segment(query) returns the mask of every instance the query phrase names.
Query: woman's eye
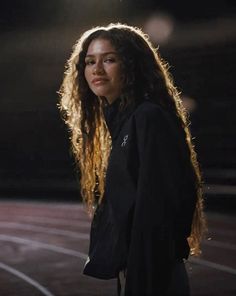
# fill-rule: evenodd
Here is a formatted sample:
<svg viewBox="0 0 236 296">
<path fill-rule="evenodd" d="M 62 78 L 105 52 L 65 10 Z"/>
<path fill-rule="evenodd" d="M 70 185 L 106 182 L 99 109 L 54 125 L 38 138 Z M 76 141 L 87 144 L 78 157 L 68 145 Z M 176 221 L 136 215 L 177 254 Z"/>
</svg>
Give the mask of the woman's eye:
<svg viewBox="0 0 236 296">
<path fill-rule="evenodd" d="M 115 59 L 113 58 L 106 58 L 104 61 L 104 62 L 111 63 L 115 62 Z"/>
<path fill-rule="evenodd" d="M 94 61 L 92 60 L 86 60 L 85 63 L 85 65 L 93 65 L 94 63 Z"/>
</svg>

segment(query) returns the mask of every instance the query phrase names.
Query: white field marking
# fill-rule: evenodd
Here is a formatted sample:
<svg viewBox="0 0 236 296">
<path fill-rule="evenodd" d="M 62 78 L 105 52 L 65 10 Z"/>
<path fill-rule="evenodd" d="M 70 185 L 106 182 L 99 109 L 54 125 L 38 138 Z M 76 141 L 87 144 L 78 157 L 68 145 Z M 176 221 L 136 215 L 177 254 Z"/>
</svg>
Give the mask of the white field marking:
<svg viewBox="0 0 236 296">
<path fill-rule="evenodd" d="M 216 263 L 201 259 L 193 258 L 192 258 L 188 260 L 190 261 L 188 262 L 193 263 L 200 265 L 211 268 L 221 271 L 231 274 L 236 275 L 236 269 L 223 265 Z"/>
<path fill-rule="evenodd" d="M 21 279 L 29 284 L 33 286 L 43 294 L 43 295 L 48 296 L 54 296 L 53 294 L 44 287 L 34 280 L 25 274 L 1 262 L 0 263 L 0 269 L 2 269 L 12 274 Z"/>
<path fill-rule="evenodd" d="M 37 216 L 49 218 L 64 219 L 66 219 L 72 221 L 83 220 L 87 221 L 90 220 L 89 216 L 87 215 L 79 215 L 81 214 L 77 212 L 76 214 L 64 211 L 60 213 L 62 214 L 60 215 L 56 215 L 61 212 L 57 210 L 51 211 L 48 212 L 43 210 L 32 210 L 32 208 L 30 209 L 18 209 L 20 210 L 9 212 L 6 208 L 5 210 L 1 209 L 1 205 L 0 207 L 0 215 L 6 215 L 10 217 L 12 216 L 13 218 L 15 215 L 32 216 Z"/>
<path fill-rule="evenodd" d="M 224 249 L 231 250 L 235 251 L 236 249 L 236 245 L 230 243 L 220 242 L 213 239 L 211 240 L 205 240 L 201 243 L 203 243 L 203 245 L 207 245 L 207 246 L 220 248 Z"/>
<path fill-rule="evenodd" d="M 91 222 L 88 222 L 81 220 L 70 221 L 69 219 L 48 218 L 47 217 L 31 216 L 26 215 L 24 216 L 19 215 L 14 215 L 14 219 L 15 218 L 25 221 L 30 222 L 36 222 L 42 224 L 54 224 L 66 226 L 76 226 L 81 227 L 90 228 L 91 224 Z M 4 217 L 5 216 L 1 214 L 0 217 L 1 221 L 3 218 L 9 221 L 9 215 L 7 215 Z"/>
<path fill-rule="evenodd" d="M 86 213 L 86 207 L 82 204 L 69 204 L 63 203 L 65 204 L 57 203 L 59 204 L 55 204 L 54 207 L 61 209 L 76 210 L 80 210 L 84 211 L 85 215 Z"/>
<path fill-rule="evenodd" d="M 48 214 L 53 215 L 57 215 L 57 212 L 59 215 L 59 219 L 61 215 L 65 216 L 66 215 L 70 217 L 70 219 L 77 219 L 79 215 L 86 219 L 89 216 L 85 209 L 84 210 L 81 206 L 73 207 L 64 207 L 60 205 L 59 206 L 55 205 L 45 205 L 19 204 L 15 204 L 7 205 L 3 203 L 0 202 L 1 207 L 0 208 L 0 213 L 3 214 L 7 212 L 10 214 L 8 215 L 14 215 L 15 213 L 22 212 L 27 215 L 30 212 L 35 213 L 39 213 L 40 216 L 42 212 L 42 211 L 48 215 Z"/>
<path fill-rule="evenodd" d="M 40 248 L 63 254 L 73 256 L 82 259 L 87 259 L 87 255 L 81 252 L 69 249 L 62 247 L 57 246 L 36 241 L 34 240 L 26 239 L 14 236 L 0 234 L 0 241 L 5 241 L 20 244 L 30 245 L 31 246 Z"/>
<path fill-rule="evenodd" d="M 72 238 L 89 240 L 89 235 L 86 233 L 75 232 L 66 230 L 62 230 L 54 228 L 43 227 L 20 223 L 10 222 L 0 222 L 0 228 L 17 229 L 27 231 L 39 232 L 43 233 L 59 235 L 68 237 Z"/>
<path fill-rule="evenodd" d="M 24 244 L 29 245 L 56 252 L 72 256 L 86 260 L 87 260 L 87 255 L 81 252 L 76 251 L 53 245 L 47 244 L 32 240 L 20 238 L 18 237 L 6 235 L 1 235 L 0 233 L 0 241 L 4 241 L 11 242 L 19 244 Z M 205 260 L 201 259 L 191 258 L 189 261 L 196 264 L 212 268 L 221 271 L 235 275 L 236 275 L 236 269 L 234 269 L 230 267 L 219 264 Z"/>
<path fill-rule="evenodd" d="M 209 228 L 208 233 L 210 237 L 213 236 L 219 235 L 228 236 L 235 237 L 235 230 L 229 230 L 227 229 L 223 230 L 219 230 L 215 227 L 210 227 L 210 230 Z"/>
<path fill-rule="evenodd" d="M 29 208 L 27 207 L 33 208 L 37 208 L 35 209 L 41 208 L 45 209 L 52 208 L 66 209 L 73 210 L 82 210 L 86 215 L 86 208 L 83 204 L 77 203 L 73 204 L 63 203 L 53 203 L 47 202 L 49 203 L 44 202 L 36 201 L 38 202 L 16 201 L 11 201 L 13 202 L 6 201 L 8 202 L 1 201 L 1 204 L 3 207 L 6 206 L 14 208 L 17 207 L 22 208 Z"/>
</svg>

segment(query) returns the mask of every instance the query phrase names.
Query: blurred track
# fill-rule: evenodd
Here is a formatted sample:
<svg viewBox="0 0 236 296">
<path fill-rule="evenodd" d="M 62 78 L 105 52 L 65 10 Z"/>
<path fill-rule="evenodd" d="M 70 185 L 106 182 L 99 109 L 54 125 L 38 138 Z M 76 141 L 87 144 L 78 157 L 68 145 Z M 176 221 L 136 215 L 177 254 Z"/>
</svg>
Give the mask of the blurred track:
<svg viewBox="0 0 236 296">
<path fill-rule="evenodd" d="M 36 296 L 40 295 L 53 296 L 116 296 L 116 280 L 103 281 L 84 276 L 82 274 L 83 267 L 88 249 L 90 222 L 84 209 L 79 203 L 13 202 L 2 201 L 0 209 L 0 296 Z M 235 235 L 236 217 L 211 212 L 207 212 L 209 228 L 209 233 L 203 245 L 203 255 L 198 259 L 192 258 L 186 263 L 191 285 L 192 295 L 227 296 L 236 295 L 236 239 Z"/>
</svg>

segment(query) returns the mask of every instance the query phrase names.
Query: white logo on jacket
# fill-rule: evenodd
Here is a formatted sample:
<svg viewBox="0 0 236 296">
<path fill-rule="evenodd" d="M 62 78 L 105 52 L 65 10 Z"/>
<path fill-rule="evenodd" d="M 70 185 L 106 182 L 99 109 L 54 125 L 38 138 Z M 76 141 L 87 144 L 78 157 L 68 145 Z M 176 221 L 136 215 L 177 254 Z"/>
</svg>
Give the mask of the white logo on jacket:
<svg viewBox="0 0 236 296">
<path fill-rule="evenodd" d="M 128 134 L 124 136 L 123 141 L 121 145 L 121 147 L 123 147 L 127 144 L 128 138 Z"/>
</svg>

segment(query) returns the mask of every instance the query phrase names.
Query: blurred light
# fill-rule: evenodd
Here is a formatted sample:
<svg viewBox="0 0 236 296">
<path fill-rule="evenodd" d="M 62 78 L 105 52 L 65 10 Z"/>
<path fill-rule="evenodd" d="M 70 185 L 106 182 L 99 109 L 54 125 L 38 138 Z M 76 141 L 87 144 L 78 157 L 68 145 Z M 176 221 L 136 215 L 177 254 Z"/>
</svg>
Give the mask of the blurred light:
<svg viewBox="0 0 236 296">
<path fill-rule="evenodd" d="M 151 16 L 148 19 L 144 25 L 144 30 L 150 37 L 151 41 L 155 44 L 161 44 L 166 43 L 173 31 L 174 27 L 174 22 L 173 18 L 169 15 L 165 14 L 156 13 Z"/>
<path fill-rule="evenodd" d="M 190 113 L 192 113 L 196 110 L 197 106 L 197 103 L 195 99 L 191 97 L 186 95 L 182 95 L 182 97 L 181 97 L 184 108 Z"/>
</svg>

